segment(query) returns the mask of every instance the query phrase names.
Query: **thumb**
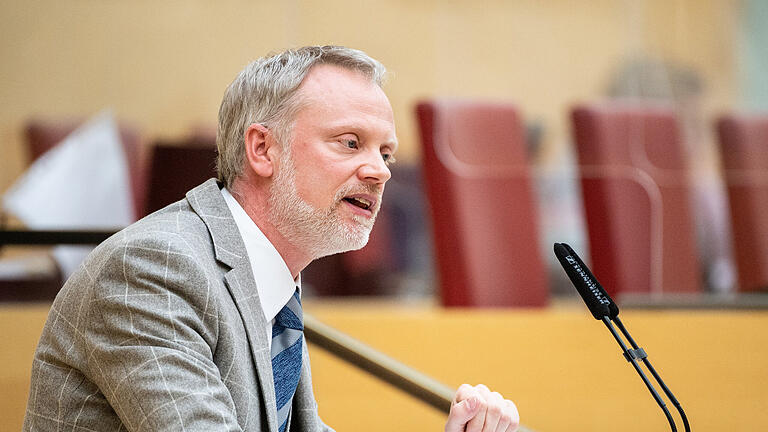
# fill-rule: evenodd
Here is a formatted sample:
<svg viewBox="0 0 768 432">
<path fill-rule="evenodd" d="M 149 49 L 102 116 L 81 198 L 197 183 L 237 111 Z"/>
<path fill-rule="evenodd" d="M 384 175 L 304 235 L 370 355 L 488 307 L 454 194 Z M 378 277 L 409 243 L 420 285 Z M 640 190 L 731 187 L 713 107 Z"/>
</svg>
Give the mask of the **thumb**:
<svg viewBox="0 0 768 432">
<path fill-rule="evenodd" d="M 453 405 L 450 410 L 449 415 L 445 427 L 445 432 L 463 432 L 466 424 L 476 415 L 480 404 L 476 396 L 474 396 Z"/>
</svg>

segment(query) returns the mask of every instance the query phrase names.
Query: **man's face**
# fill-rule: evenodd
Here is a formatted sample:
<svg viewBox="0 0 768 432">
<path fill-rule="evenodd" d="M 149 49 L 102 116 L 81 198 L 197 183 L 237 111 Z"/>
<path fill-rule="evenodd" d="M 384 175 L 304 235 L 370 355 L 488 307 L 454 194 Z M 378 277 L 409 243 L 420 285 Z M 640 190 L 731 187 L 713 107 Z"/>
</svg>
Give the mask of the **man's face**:
<svg viewBox="0 0 768 432">
<path fill-rule="evenodd" d="M 322 256 L 363 247 L 366 243 L 380 205 L 385 182 L 391 177 L 386 163 L 397 147 L 392 109 L 381 88 L 358 73 L 333 66 L 318 65 L 308 74 L 299 90 L 303 103 L 294 120 L 289 144 L 283 148 L 278 158 L 270 203 L 273 223 L 288 240 L 306 249 L 316 258 Z"/>
</svg>

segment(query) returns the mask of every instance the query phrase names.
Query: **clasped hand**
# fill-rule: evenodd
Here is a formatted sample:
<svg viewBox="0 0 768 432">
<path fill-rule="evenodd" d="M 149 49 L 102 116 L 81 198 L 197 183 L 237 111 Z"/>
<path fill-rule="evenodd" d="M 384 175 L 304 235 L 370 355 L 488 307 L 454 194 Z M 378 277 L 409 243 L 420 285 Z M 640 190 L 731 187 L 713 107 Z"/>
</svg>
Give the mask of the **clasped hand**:
<svg viewBox="0 0 768 432">
<path fill-rule="evenodd" d="M 514 403 L 505 399 L 497 392 L 492 392 L 484 385 L 471 386 L 463 383 L 458 389 L 452 402 L 445 428 L 445 432 L 513 432 L 517 430 L 519 423 L 519 413 Z"/>
</svg>

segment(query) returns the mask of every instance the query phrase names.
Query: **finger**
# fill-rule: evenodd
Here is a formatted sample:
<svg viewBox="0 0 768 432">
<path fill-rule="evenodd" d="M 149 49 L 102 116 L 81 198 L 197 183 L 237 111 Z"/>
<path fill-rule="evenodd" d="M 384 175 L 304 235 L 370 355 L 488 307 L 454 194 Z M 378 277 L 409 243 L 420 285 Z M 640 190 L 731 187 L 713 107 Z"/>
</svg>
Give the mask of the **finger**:
<svg viewBox="0 0 768 432">
<path fill-rule="evenodd" d="M 496 432 L 514 432 L 517 428 L 518 419 L 517 412 L 516 408 L 512 402 L 504 399 L 504 409 L 496 429 Z"/>
<path fill-rule="evenodd" d="M 495 432 L 508 432 L 508 429 L 511 423 L 511 418 L 507 415 L 503 414 L 500 418 L 497 426 Z"/>
<path fill-rule="evenodd" d="M 500 432 L 513 432 L 517 431 L 520 423 L 520 419 L 518 410 L 515 404 L 511 401 L 505 399 L 506 408 L 502 418 L 509 418 L 509 423 L 505 430 L 500 429 L 496 428 Z"/>
<path fill-rule="evenodd" d="M 505 401 L 501 395 L 497 392 L 492 392 L 487 395 L 486 399 L 487 403 L 486 414 L 482 431 L 485 432 L 496 432 L 497 427 L 506 407 Z"/>
<path fill-rule="evenodd" d="M 456 403 L 478 394 L 474 387 L 468 384 L 462 384 L 457 390 L 454 396 L 453 402 Z"/>
<path fill-rule="evenodd" d="M 452 404 L 446 424 L 445 428 L 445 432 L 463 432 L 468 421 L 473 418 L 476 414 L 480 405 L 479 397 L 475 396 L 472 396 L 459 402 Z"/>
<path fill-rule="evenodd" d="M 483 431 L 485 420 L 487 407 L 487 403 L 485 399 L 481 396 L 477 396 L 478 406 L 475 416 L 470 419 L 466 424 L 465 432 L 479 432 Z"/>
<path fill-rule="evenodd" d="M 491 392 L 489 388 L 485 385 L 483 384 L 479 384 L 474 387 L 474 389 L 478 392 L 479 392 L 482 397 L 487 399 L 490 396 Z"/>
</svg>

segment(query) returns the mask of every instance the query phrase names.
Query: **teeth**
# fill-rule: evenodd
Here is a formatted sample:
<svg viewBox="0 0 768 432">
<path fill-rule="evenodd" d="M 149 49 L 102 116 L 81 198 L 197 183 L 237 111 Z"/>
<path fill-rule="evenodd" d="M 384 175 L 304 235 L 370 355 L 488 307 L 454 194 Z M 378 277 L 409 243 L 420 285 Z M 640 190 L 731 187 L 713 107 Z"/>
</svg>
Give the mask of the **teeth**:
<svg viewBox="0 0 768 432">
<path fill-rule="evenodd" d="M 359 207 L 366 209 L 370 208 L 373 202 L 364 198 L 348 197 L 350 198 L 344 198 L 349 202 L 353 203 Z"/>
</svg>

